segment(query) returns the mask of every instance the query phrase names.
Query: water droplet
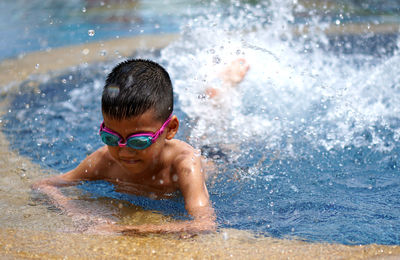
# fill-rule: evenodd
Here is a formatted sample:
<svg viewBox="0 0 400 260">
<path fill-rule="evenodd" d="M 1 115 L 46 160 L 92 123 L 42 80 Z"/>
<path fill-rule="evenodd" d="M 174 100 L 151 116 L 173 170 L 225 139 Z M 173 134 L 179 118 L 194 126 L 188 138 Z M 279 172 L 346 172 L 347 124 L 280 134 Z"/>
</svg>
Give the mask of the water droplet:
<svg viewBox="0 0 400 260">
<path fill-rule="evenodd" d="M 221 62 L 221 58 L 217 55 L 213 56 L 213 63 L 215 64 L 219 64 Z"/>
<path fill-rule="evenodd" d="M 175 182 L 179 181 L 178 180 L 178 176 L 179 175 L 175 174 L 172 176 L 172 180 Z"/>
<path fill-rule="evenodd" d="M 64 85 L 65 83 L 66 85 L 67 81 L 66 79 L 62 79 L 61 83 L 62 82 Z"/>
<path fill-rule="evenodd" d="M 30 108 L 30 104 L 25 104 L 25 108 L 28 109 Z"/>
<path fill-rule="evenodd" d="M 81 9 L 83 13 L 86 13 L 87 10 L 86 7 L 84 7 Z"/>
<path fill-rule="evenodd" d="M 91 38 L 92 37 L 95 35 L 95 30 L 91 29 L 89 31 L 88 29 L 88 34 Z"/>
<path fill-rule="evenodd" d="M 36 64 L 35 67 L 35 69 L 39 69 L 40 65 L 41 64 Z"/>
<path fill-rule="evenodd" d="M 336 25 L 340 25 L 341 21 L 340 23 L 340 20 L 336 20 L 335 23 Z"/>
<path fill-rule="evenodd" d="M 107 55 L 107 51 L 105 50 L 101 50 L 100 53 L 101 56 L 106 56 Z"/>
<path fill-rule="evenodd" d="M 84 55 L 88 55 L 90 51 L 90 50 L 86 48 L 82 50 L 82 54 Z"/>
<path fill-rule="evenodd" d="M 208 97 L 204 94 L 199 94 L 197 97 L 198 99 L 203 100 L 207 98 Z"/>
<path fill-rule="evenodd" d="M 160 25 L 159 24 L 155 24 L 154 28 L 157 29 L 161 28 L 160 27 Z"/>
<path fill-rule="evenodd" d="M 91 144 L 86 144 L 86 146 L 85 147 L 88 152 L 90 152 L 94 149 L 93 148 Z"/>
<path fill-rule="evenodd" d="M 162 184 L 165 182 L 161 179 L 160 181 L 159 179 L 159 183 Z"/>
<path fill-rule="evenodd" d="M 152 180 L 156 180 L 154 179 L 156 178 L 153 174 L 152 179 Z"/>
</svg>

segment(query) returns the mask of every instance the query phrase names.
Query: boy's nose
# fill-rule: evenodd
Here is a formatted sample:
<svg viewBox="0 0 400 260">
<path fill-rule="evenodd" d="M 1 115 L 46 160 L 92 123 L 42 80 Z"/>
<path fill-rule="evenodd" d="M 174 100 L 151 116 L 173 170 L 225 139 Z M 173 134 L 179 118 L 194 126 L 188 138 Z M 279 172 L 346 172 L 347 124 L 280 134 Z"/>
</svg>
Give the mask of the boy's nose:
<svg viewBox="0 0 400 260">
<path fill-rule="evenodd" d="M 137 153 L 137 150 L 134 149 L 126 146 L 122 146 L 124 147 L 119 147 L 118 151 L 119 155 L 133 155 Z"/>
</svg>

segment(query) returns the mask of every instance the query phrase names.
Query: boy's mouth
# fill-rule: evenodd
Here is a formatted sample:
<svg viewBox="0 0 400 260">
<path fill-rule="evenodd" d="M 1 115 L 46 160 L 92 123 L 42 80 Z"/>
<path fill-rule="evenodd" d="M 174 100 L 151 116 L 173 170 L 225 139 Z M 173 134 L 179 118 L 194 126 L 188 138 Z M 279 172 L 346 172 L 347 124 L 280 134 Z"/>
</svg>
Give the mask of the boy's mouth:
<svg viewBox="0 0 400 260">
<path fill-rule="evenodd" d="M 127 164 L 135 164 L 139 162 L 140 160 L 128 158 L 120 158 L 120 161 Z"/>
</svg>

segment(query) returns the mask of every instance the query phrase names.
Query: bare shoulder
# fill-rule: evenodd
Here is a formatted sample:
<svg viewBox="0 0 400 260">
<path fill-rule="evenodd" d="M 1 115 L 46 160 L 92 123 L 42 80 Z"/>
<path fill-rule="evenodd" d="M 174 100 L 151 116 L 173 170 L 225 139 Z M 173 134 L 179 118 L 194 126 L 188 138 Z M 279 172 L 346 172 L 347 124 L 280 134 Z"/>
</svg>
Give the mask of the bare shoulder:
<svg viewBox="0 0 400 260">
<path fill-rule="evenodd" d="M 103 179 L 109 170 L 114 166 L 115 162 L 111 156 L 108 152 L 108 149 L 105 145 L 88 156 L 74 169 L 62 175 L 61 177 L 66 180 L 94 180 Z"/>
<path fill-rule="evenodd" d="M 108 151 L 108 147 L 107 146 L 103 146 L 91 154 L 80 163 L 89 168 L 97 169 L 99 168 L 103 168 L 107 165 L 114 164 L 115 162 L 112 158 Z"/>
<path fill-rule="evenodd" d="M 202 167 L 201 155 L 200 151 L 194 148 L 190 145 L 185 142 L 178 140 L 170 140 L 173 141 L 171 150 L 174 150 L 170 153 L 171 159 L 170 157 L 173 172 L 179 177 L 179 181 L 180 187 L 183 183 L 188 184 L 194 180 L 201 181 L 204 179 Z"/>
<path fill-rule="evenodd" d="M 180 164 L 184 161 L 192 161 L 196 160 L 196 158 L 200 156 L 200 151 L 194 148 L 186 142 L 174 139 L 175 140 L 171 140 L 171 148 L 172 152 L 169 154 L 172 155 L 172 162 L 175 166 Z"/>
</svg>

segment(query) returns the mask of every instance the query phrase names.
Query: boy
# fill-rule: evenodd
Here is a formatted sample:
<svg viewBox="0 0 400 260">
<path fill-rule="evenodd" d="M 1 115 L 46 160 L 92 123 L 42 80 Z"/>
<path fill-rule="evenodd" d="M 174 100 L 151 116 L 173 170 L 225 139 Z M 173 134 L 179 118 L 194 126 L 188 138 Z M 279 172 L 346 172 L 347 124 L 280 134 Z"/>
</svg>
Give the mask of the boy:
<svg viewBox="0 0 400 260">
<path fill-rule="evenodd" d="M 179 190 L 183 196 L 188 214 L 192 216 L 193 220 L 157 225 L 147 224 L 135 226 L 117 225 L 108 219 L 89 219 L 96 224 L 92 231 L 99 231 L 133 233 L 145 233 L 198 232 L 215 230 L 216 226 L 214 212 L 210 203 L 200 156 L 194 148 L 184 142 L 173 139 L 179 128 L 179 121 L 173 113 L 173 95 L 172 84 L 168 74 L 161 66 L 154 62 L 147 60 L 136 59 L 123 62 L 116 66 L 107 77 L 102 96 L 102 112 L 104 120 L 100 127 L 100 136 L 105 145 L 90 155 L 74 169 L 64 174 L 39 181 L 32 187 L 49 196 L 56 206 L 60 208 L 75 219 L 86 219 L 90 218 L 80 210 L 65 196 L 61 193 L 58 187 L 75 185 L 81 181 L 105 180 L 115 185 L 116 189 L 138 195 L 155 198 L 166 197 Z"/>
</svg>

